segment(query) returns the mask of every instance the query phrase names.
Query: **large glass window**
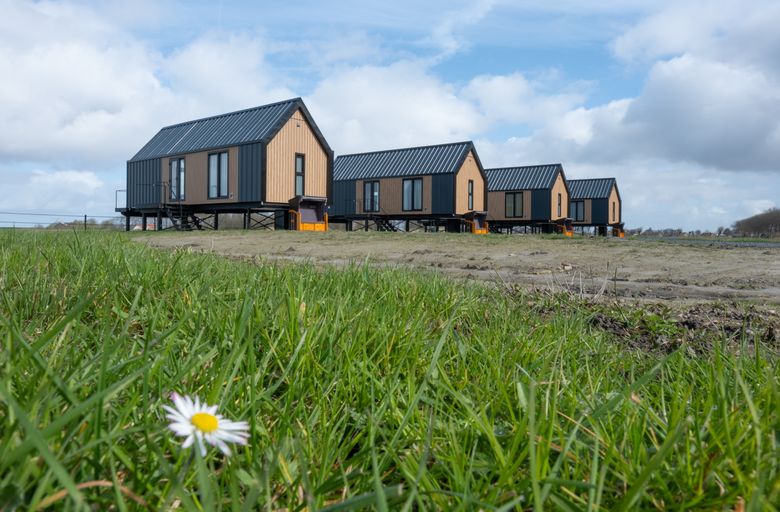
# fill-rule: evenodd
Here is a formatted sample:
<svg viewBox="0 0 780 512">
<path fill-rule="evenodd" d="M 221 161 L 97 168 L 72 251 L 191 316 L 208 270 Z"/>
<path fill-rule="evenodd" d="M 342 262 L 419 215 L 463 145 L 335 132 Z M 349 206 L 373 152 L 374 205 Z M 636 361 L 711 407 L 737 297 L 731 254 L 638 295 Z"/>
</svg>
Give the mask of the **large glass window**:
<svg viewBox="0 0 780 512">
<path fill-rule="evenodd" d="M 378 181 L 364 181 L 363 208 L 364 212 L 378 212 L 379 210 L 380 182 Z"/>
<path fill-rule="evenodd" d="M 468 210 L 474 210 L 474 181 L 469 179 L 468 184 Z"/>
<path fill-rule="evenodd" d="M 617 221 L 616 212 L 616 203 L 614 202 L 612 202 L 612 222 L 616 222 Z"/>
<path fill-rule="evenodd" d="M 562 194 L 558 192 L 557 197 L 557 217 L 561 217 L 562 215 Z"/>
<path fill-rule="evenodd" d="M 295 196 L 303 196 L 305 193 L 305 156 L 302 154 L 295 154 Z"/>
<path fill-rule="evenodd" d="M 228 152 L 209 154 L 208 196 L 211 199 L 228 197 Z"/>
<path fill-rule="evenodd" d="M 570 201 L 570 217 L 575 221 L 581 222 L 584 221 L 584 201 Z"/>
<path fill-rule="evenodd" d="M 516 217 L 523 217 L 523 192 L 507 192 L 505 195 L 505 217 L 509 218 Z"/>
<path fill-rule="evenodd" d="M 413 179 L 403 179 L 403 200 L 402 209 L 405 211 L 422 211 L 422 178 L 415 178 Z"/>
<path fill-rule="evenodd" d="M 169 161 L 170 200 L 181 201 L 185 199 L 185 158 L 174 158 Z"/>
</svg>

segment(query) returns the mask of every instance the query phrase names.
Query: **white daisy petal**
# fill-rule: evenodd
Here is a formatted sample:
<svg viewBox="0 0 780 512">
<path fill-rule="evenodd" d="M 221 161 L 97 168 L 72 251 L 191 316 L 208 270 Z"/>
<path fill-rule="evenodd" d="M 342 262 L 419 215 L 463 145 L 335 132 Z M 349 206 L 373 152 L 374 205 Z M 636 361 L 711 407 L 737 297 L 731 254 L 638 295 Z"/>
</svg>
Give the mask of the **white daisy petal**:
<svg viewBox="0 0 780 512">
<path fill-rule="evenodd" d="M 189 398 L 185 396 L 181 396 L 177 394 L 173 399 L 174 405 L 176 406 L 176 410 L 183 416 L 188 416 L 190 408 L 187 407 L 187 402 Z"/>
<path fill-rule="evenodd" d="M 168 426 L 173 432 L 180 436 L 188 436 L 192 434 L 193 429 L 191 425 L 180 423 L 173 423 Z"/>
<path fill-rule="evenodd" d="M 217 441 L 217 446 L 226 456 L 230 456 L 231 452 L 227 444 L 223 441 L 217 438 L 216 443 Z"/>
<path fill-rule="evenodd" d="M 220 423 L 220 430 L 248 430 L 249 424 L 244 421 L 236 422 L 228 420 L 225 420 Z"/>
<path fill-rule="evenodd" d="M 234 421 L 225 419 L 223 415 L 218 414 L 218 406 L 201 402 L 200 398 L 172 393 L 171 398 L 175 407 L 164 404 L 163 408 L 169 421 L 168 428 L 176 435 L 185 438 L 182 444 L 183 449 L 194 445 L 204 457 L 207 453 L 207 445 L 216 447 L 227 456 L 232 454 L 229 444 L 233 443 L 246 446 L 249 438 L 249 424 L 245 421 Z"/>
</svg>

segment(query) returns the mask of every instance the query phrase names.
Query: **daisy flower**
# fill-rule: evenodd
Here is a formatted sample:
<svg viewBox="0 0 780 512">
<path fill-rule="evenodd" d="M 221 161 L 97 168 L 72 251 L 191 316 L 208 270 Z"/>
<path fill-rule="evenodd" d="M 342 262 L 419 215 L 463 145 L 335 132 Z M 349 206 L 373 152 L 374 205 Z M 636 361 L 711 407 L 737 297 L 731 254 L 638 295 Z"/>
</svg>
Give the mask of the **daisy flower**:
<svg viewBox="0 0 780 512">
<path fill-rule="evenodd" d="M 211 406 L 201 402 L 198 397 L 181 396 L 176 393 L 172 393 L 171 397 L 175 407 L 164 405 L 163 407 L 167 412 L 166 417 L 170 421 L 169 428 L 177 435 L 186 438 L 182 444 L 182 448 L 187 448 L 197 441 L 202 456 L 205 456 L 207 451 L 204 442 L 217 447 L 228 457 L 231 453 L 228 443 L 234 443 L 245 445 L 249 436 L 248 431 L 248 423 L 244 421 L 233 421 L 225 419 L 222 415 L 217 414 L 217 406 Z"/>
</svg>

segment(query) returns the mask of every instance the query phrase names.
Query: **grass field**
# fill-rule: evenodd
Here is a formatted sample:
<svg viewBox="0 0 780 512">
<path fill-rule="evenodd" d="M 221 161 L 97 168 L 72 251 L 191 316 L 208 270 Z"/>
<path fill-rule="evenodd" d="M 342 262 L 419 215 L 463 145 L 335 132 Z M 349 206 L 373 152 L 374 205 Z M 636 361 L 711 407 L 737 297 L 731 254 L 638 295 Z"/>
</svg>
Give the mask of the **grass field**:
<svg viewBox="0 0 780 512">
<path fill-rule="evenodd" d="M 630 510 L 637 509 L 772 510 L 780 500 L 779 456 L 780 388 L 777 345 L 743 333 L 737 340 L 709 332 L 705 350 L 689 350 L 684 341 L 671 353 L 630 349 L 593 323 L 594 307 L 567 296 L 503 291 L 484 284 L 451 281 L 432 273 L 353 266 L 336 269 L 304 264 L 251 264 L 183 250 L 159 251 L 111 233 L 46 233 L 3 229 L 0 242 L 0 509 L 95 509 L 312 510 L 438 510 Z M 201 396 L 231 418 L 250 421 L 251 442 L 228 459 L 212 449 L 207 458 L 193 457 L 167 429 L 162 407 L 172 392 Z M 669 318 L 614 306 L 597 313 L 616 315 L 673 338 L 677 327 Z"/>
</svg>

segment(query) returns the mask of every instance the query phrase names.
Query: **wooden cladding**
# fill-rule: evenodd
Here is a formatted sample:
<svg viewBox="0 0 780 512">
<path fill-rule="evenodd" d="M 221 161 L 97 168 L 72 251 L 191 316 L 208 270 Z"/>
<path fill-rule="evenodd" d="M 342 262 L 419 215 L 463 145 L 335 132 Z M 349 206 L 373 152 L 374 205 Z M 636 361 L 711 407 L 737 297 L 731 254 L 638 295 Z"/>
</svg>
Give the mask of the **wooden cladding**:
<svg viewBox="0 0 780 512">
<path fill-rule="evenodd" d="M 584 213 L 582 220 L 578 220 L 574 219 L 573 222 L 575 224 L 593 224 L 592 203 L 592 199 L 584 199 L 582 200 L 576 200 L 583 203 L 583 207 Z"/>
<path fill-rule="evenodd" d="M 323 197 L 327 196 L 327 174 L 328 160 L 327 153 L 320 144 L 312 128 L 304 118 L 300 110 L 297 110 L 268 144 L 266 151 L 266 193 L 265 202 L 270 203 L 286 203 L 295 196 L 296 160 L 296 155 L 302 155 L 305 162 L 305 179 L 303 188 L 306 195 Z"/>
<path fill-rule="evenodd" d="M 455 214 L 461 215 L 473 210 L 482 211 L 486 210 L 485 197 L 485 182 L 483 177 L 479 170 L 473 151 L 470 151 L 456 176 L 456 199 Z M 468 208 L 468 200 L 469 194 L 468 183 L 470 180 L 474 182 L 473 189 L 473 208 Z"/>
<path fill-rule="evenodd" d="M 549 219 L 556 220 L 568 217 L 569 198 L 565 183 L 562 175 L 558 174 L 551 191 L 551 215 Z M 560 213 L 559 210 L 559 203 L 560 205 Z"/>
<path fill-rule="evenodd" d="M 622 222 L 621 217 L 621 205 L 619 197 L 617 192 L 617 188 L 613 186 L 610 193 L 608 203 L 608 208 L 609 224 L 616 224 Z"/>
<path fill-rule="evenodd" d="M 531 191 L 522 191 L 523 197 L 522 204 L 523 208 L 522 217 L 506 217 L 506 192 L 502 191 L 488 192 L 488 203 L 487 207 L 488 215 L 488 220 L 531 221 L 532 205 L 532 195 Z"/>
<path fill-rule="evenodd" d="M 184 199 L 180 203 L 185 205 L 204 204 L 233 203 L 238 201 L 238 147 L 233 147 L 220 150 L 200 152 L 166 158 L 162 158 L 162 163 L 160 171 L 167 197 L 167 202 L 178 204 L 178 201 L 169 199 L 170 195 L 170 165 L 169 161 L 183 158 L 185 162 L 184 169 L 185 182 L 184 193 Z M 228 152 L 228 172 L 227 197 L 208 199 L 208 180 L 209 154 Z"/>
<path fill-rule="evenodd" d="M 431 215 L 432 193 L 432 179 L 430 175 L 416 176 L 392 178 L 385 178 L 377 180 L 355 180 L 356 191 L 355 210 L 356 214 L 373 213 L 383 215 Z M 407 211 L 403 210 L 403 179 L 422 178 L 422 210 Z M 364 183 L 367 181 L 379 181 L 379 212 L 368 212 L 364 211 L 364 202 L 363 198 L 364 190 Z"/>
</svg>

